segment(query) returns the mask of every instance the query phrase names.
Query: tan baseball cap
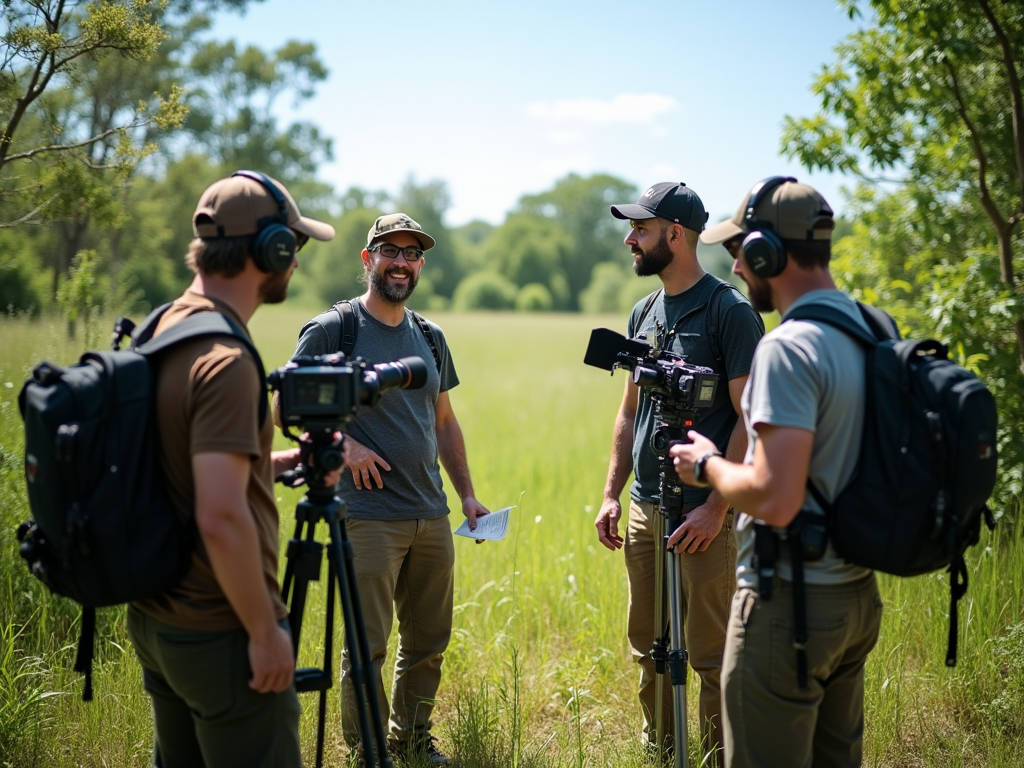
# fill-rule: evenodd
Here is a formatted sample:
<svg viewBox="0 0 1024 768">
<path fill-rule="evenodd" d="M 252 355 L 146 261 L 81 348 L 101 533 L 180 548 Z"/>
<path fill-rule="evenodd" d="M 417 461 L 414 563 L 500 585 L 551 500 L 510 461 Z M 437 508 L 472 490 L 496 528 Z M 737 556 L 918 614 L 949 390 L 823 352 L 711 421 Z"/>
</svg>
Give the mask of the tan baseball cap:
<svg viewBox="0 0 1024 768">
<path fill-rule="evenodd" d="M 335 234 L 334 228 L 328 224 L 302 216 L 292 197 L 283 185 L 266 175 L 255 171 L 240 171 L 230 177 L 216 181 L 203 193 L 193 217 L 194 234 L 200 238 L 239 237 L 256 234 L 264 223 L 273 221 L 280 216 L 283 203 L 285 221 L 290 228 L 309 237 L 323 241 L 331 240 Z M 274 195 L 270 185 L 280 194 L 280 202 Z"/>
<path fill-rule="evenodd" d="M 710 227 L 700 235 L 700 241 L 706 244 L 722 243 L 761 228 L 770 229 L 783 240 L 829 240 L 834 226 L 834 214 L 827 202 L 814 188 L 790 178 L 769 189 L 758 201 L 754 210 L 750 211 L 750 201 L 771 179 L 760 182 L 750 190 L 732 218 Z"/>
<path fill-rule="evenodd" d="M 420 243 L 423 250 L 428 250 L 435 246 L 435 240 L 423 231 L 421 225 L 407 215 L 401 212 L 379 216 L 369 230 L 367 237 L 367 248 L 379 237 L 388 233 L 405 231 L 414 235 Z"/>
</svg>

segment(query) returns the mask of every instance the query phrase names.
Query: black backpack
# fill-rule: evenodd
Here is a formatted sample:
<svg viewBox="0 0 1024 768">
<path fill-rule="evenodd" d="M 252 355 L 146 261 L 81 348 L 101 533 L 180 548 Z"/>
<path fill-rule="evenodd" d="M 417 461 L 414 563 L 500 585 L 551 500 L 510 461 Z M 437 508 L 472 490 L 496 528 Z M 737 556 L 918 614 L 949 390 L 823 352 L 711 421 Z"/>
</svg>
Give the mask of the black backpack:
<svg viewBox="0 0 1024 768">
<path fill-rule="evenodd" d="M 849 483 L 830 504 L 809 479 L 807 488 L 825 513 L 827 534 L 838 554 L 850 563 L 898 576 L 914 576 L 945 568 L 950 572 L 950 620 L 946 665 L 955 666 L 957 650 L 957 603 L 966 591 L 968 579 L 964 551 L 978 542 L 982 518 L 991 530 L 995 521 L 986 503 L 995 485 L 997 461 L 997 415 L 994 396 L 974 374 L 948 359 L 948 347 L 935 340 L 900 340 L 895 334 L 891 319 L 878 309 L 857 304 L 872 334 L 836 308 L 818 304 L 796 307 L 785 319 L 827 323 L 859 341 L 865 348 L 866 399 L 862 441 L 857 467 Z M 794 562 L 794 605 L 796 601 L 798 563 Z"/>
<path fill-rule="evenodd" d="M 84 607 L 75 670 L 86 675 L 83 701 L 92 699 L 91 664 L 94 649 L 95 609 L 157 596 L 178 584 L 188 567 L 195 544 L 195 519 L 182 520 L 165 491 L 155 413 L 155 363 L 162 352 L 185 340 L 208 335 L 230 335 L 243 342 L 255 358 L 261 378 L 265 378 L 260 357 L 242 328 L 219 312 L 204 312 L 185 319 L 151 341 L 152 335 L 168 304 L 152 312 L 135 334 L 128 350 L 118 351 L 119 337 L 112 351 L 84 352 L 78 363 L 63 369 L 46 361 L 36 366 L 19 394 L 19 406 L 25 425 L 25 474 L 32 520 L 19 526 L 20 553 L 33 574 L 53 592 L 70 598 Z M 260 424 L 266 418 L 266 397 L 260 400 Z"/>
<path fill-rule="evenodd" d="M 343 300 L 334 304 L 332 308 L 339 316 L 341 324 L 337 338 L 331 338 L 331 330 L 321 322 L 321 325 L 328 334 L 331 348 L 341 352 L 348 358 L 354 349 L 358 332 L 358 320 L 353 300 Z M 439 373 L 441 372 L 441 358 L 432 331 L 424 318 L 413 310 L 405 309 L 420 329 L 430 349 Z"/>
</svg>

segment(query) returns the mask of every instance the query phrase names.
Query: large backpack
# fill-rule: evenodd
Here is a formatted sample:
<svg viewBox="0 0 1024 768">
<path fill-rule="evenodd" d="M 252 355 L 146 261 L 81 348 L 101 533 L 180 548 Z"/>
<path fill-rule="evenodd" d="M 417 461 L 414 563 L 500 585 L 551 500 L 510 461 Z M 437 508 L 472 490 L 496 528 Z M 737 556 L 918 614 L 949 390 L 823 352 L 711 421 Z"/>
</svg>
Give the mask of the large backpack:
<svg viewBox="0 0 1024 768">
<path fill-rule="evenodd" d="M 912 576 L 947 568 L 950 574 L 950 620 L 946 665 L 955 666 L 957 650 L 957 603 L 966 591 L 968 578 L 964 557 L 966 549 L 978 542 L 982 518 L 991 530 L 995 521 L 986 503 L 995 485 L 997 461 L 997 415 L 994 397 L 974 374 L 948 359 L 948 348 L 936 340 L 901 340 L 895 337 L 889 317 L 877 309 L 857 304 L 871 334 L 838 309 L 819 304 L 807 304 L 790 311 L 785 320 L 808 320 L 833 326 L 861 343 L 865 350 L 866 401 L 861 448 L 853 478 L 831 504 L 808 479 L 808 489 L 825 513 L 828 534 L 838 555 L 851 563 L 898 576 Z"/>
<path fill-rule="evenodd" d="M 77 363 L 64 369 L 46 361 L 36 366 L 19 394 L 19 406 L 25 425 L 25 474 L 32 520 L 19 526 L 20 551 L 32 573 L 53 592 L 70 598 L 84 607 L 75 670 L 85 675 L 84 701 L 92 699 L 91 664 L 94 649 L 95 609 L 157 596 L 178 584 L 188 567 L 195 544 L 195 519 L 182 519 L 166 493 L 160 460 L 154 397 L 156 376 L 154 366 L 162 353 L 185 340 L 210 335 L 231 335 L 245 344 L 256 361 L 262 383 L 265 379 L 261 359 L 242 328 L 219 312 L 205 312 L 188 317 L 152 340 L 154 330 L 169 304 L 155 310 L 137 330 L 128 350 L 85 352 Z M 265 395 L 260 401 L 260 424 L 264 422 L 267 407 Z"/>
</svg>

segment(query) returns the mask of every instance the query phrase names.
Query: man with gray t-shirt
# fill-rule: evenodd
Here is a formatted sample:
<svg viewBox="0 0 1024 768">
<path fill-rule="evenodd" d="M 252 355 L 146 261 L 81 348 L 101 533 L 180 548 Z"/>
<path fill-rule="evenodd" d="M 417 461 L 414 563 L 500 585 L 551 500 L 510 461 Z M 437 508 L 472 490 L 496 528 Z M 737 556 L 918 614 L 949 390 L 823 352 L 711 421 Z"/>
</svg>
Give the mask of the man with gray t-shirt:
<svg viewBox="0 0 1024 768">
<path fill-rule="evenodd" d="M 804 563 L 807 642 L 796 635 L 793 577 L 788 546 L 777 546 L 774 575 L 763 566 L 762 539 L 792 524 L 801 510 L 823 514 L 812 495 L 806 493 L 809 480 L 831 503 L 853 476 L 859 452 L 865 409 L 865 352 L 855 340 L 829 324 L 786 318 L 802 305 L 823 304 L 847 314 L 867 327 L 854 300 L 836 288 L 829 270 L 833 212 L 819 193 L 792 178 L 772 177 L 753 187 L 734 217 L 704 232 L 702 242 L 723 243 L 736 260 L 733 269 L 748 285 L 751 304 L 760 312 L 780 311 L 783 323 L 761 339 L 741 402 L 749 443 L 743 465 L 728 461 L 706 437 L 691 431 L 692 443 L 671 449 L 681 479 L 712 487 L 742 513 L 737 521 L 737 592 L 732 603 L 723 670 L 726 766 L 860 766 L 862 753 L 864 668 L 867 656 L 877 642 L 882 606 L 873 571 L 842 562 L 830 544 L 820 559 Z"/>
<path fill-rule="evenodd" d="M 351 355 L 373 365 L 416 354 L 427 362 L 428 378 L 424 388 L 388 391 L 374 408 L 360 408 L 345 438 L 345 465 L 338 491 L 348 504 L 348 526 L 372 666 L 378 685 L 378 701 L 386 701 L 381 674 L 395 610 L 400 628 L 388 733 L 389 753 L 410 759 L 415 752 L 430 765 L 448 764 L 430 732 L 432 713 L 440 680 L 443 653 L 450 639 L 452 623 L 454 549 L 438 459 L 443 464 L 462 502 L 471 530 L 488 510 L 475 499 L 462 432 L 451 406 L 448 391 L 459 383 L 442 328 L 405 308 L 425 262 L 424 253 L 435 243 L 409 215 L 395 213 L 379 217 L 369 231 L 366 247 L 361 253 L 368 285 L 367 293 L 313 319 L 302 328 L 295 356 L 327 354 L 342 351 L 342 311 L 350 312 L 356 333 Z M 343 729 L 346 741 L 354 748 L 361 738 L 347 659 L 342 660 Z"/>
</svg>

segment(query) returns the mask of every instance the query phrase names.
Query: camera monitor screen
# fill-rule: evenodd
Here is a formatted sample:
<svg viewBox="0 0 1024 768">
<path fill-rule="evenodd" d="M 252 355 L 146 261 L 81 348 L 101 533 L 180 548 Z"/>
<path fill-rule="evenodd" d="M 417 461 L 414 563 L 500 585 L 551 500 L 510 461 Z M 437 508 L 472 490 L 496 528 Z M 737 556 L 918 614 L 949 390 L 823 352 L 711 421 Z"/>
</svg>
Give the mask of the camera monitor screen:
<svg viewBox="0 0 1024 768">
<path fill-rule="evenodd" d="M 295 388 L 295 405 L 301 407 L 317 405 L 337 405 L 337 385 L 335 381 L 323 381 L 306 379 L 298 382 Z"/>
</svg>

